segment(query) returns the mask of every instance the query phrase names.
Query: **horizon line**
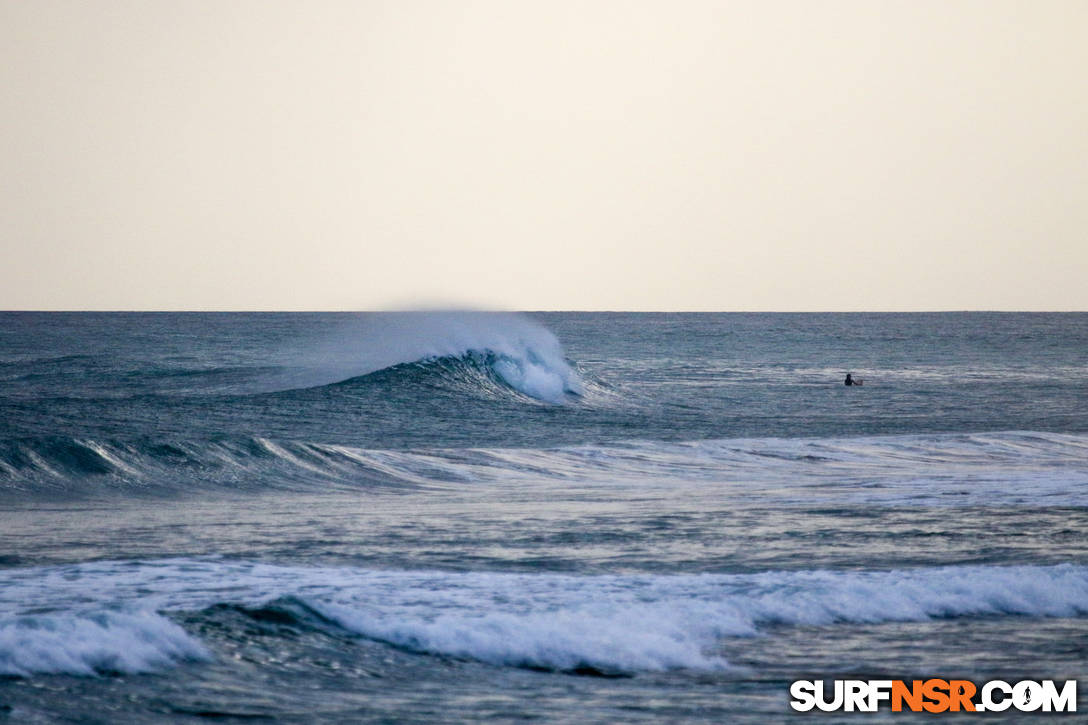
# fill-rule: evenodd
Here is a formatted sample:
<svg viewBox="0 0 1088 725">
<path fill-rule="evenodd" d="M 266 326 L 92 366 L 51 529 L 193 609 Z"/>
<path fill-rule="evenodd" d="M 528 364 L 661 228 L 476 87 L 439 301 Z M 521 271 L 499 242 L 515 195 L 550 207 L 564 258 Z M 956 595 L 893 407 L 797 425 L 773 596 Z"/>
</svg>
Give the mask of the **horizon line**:
<svg viewBox="0 0 1088 725">
<path fill-rule="evenodd" d="M 936 314 L 959 313 L 1009 313 L 1066 314 L 1087 313 L 1088 309 L 1027 309 L 983 308 L 935 309 L 830 309 L 808 310 L 774 309 L 681 309 L 677 310 L 655 309 L 510 309 L 463 306 L 449 306 L 428 308 L 336 309 L 301 308 L 287 309 L 249 308 L 239 309 L 201 308 L 86 308 L 82 309 L 46 308 L 16 308 L 0 309 L 0 314 L 13 313 L 61 313 L 160 314 L 183 313 L 218 314 L 317 314 L 321 313 L 340 314 L 360 313 L 460 311 L 510 313 L 631 313 L 654 314 Z"/>
</svg>

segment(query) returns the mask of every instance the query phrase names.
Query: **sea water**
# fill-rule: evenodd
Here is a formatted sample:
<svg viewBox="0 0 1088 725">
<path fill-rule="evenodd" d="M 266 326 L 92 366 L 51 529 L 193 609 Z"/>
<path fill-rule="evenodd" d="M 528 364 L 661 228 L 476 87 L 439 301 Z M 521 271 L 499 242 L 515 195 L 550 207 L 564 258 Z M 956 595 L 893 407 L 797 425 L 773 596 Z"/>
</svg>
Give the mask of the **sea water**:
<svg viewBox="0 0 1088 725">
<path fill-rule="evenodd" d="M 0 721 L 138 723 L 260 719 L 274 722 L 649 721 L 771 722 L 791 717 L 789 683 L 797 679 L 1080 679 L 1083 712 L 1088 671 L 1088 313 L 716 314 L 430 312 L 426 313 L 0 313 Z M 848 371 L 865 385 L 842 385 Z"/>
</svg>

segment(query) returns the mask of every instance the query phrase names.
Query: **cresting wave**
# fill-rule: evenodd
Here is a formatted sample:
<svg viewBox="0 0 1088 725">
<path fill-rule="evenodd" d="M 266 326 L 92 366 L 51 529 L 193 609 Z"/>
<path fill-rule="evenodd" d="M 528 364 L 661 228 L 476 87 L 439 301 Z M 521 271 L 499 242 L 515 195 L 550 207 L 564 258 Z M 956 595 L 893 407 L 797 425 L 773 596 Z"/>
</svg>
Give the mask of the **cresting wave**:
<svg viewBox="0 0 1088 725">
<path fill-rule="evenodd" d="M 121 400 L 142 397 L 246 396 L 320 387 L 366 378 L 378 372 L 428 375 L 461 393 L 512 394 L 524 400 L 555 404 L 576 401 L 586 388 L 583 379 L 565 357 L 562 347 L 553 333 L 527 316 L 513 313 L 472 311 L 360 313 L 346 316 L 339 324 L 300 341 L 300 335 L 267 341 L 262 349 L 241 343 L 241 349 L 233 349 L 226 340 L 216 340 L 206 356 L 166 355 L 148 360 L 139 355 L 120 356 L 107 349 L 85 354 L 0 360 L 0 377 L 4 397 L 13 400 Z"/>
<path fill-rule="evenodd" d="M 485 382 L 499 383 L 533 399 L 553 403 L 560 403 L 583 392 L 583 381 L 568 362 L 555 335 L 539 324 L 521 314 L 471 311 L 432 311 L 428 312 L 392 312 L 360 316 L 345 325 L 335 337 L 289 357 L 290 363 L 296 370 L 290 384 L 297 387 L 310 387 L 335 383 L 413 364 L 420 364 L 439 370 L 446 369 L 455 379 L 483 375 Z"/>
<path fill-rule="evenodd" d="M 212 618 L 225 606 L 260 609 L 253 615 L 291 622 L 296 630 L 315 628 L 333 636 L 358 637 L 416 653 L 474 660 L 494 665 L 604 674 L 624 674 L 667 669 L 725 670 L 731 667 L 718 651 L 725 638 L 762 636 L 767 627 L 922 621 L 939 618 L 983 616 L 1074 617 L 1088 616 L 1088 566 L 1069 564 L 1049 566 L 955 566 L 885 571 L 772 571 L 756 574 L 574 576 L 570 575 L 391 571 L 279 566 L 242 562 L 170 560 L 153 562 L 101 562 L 59 567 L 5 570 L 0 583 L 0 674 L 24 677 L 37 672 L 77 674 L 151 671 L 215 656 L 206 646 L 172 622 L 166 614 L 188 611 Z M 51 613 L 27 614 L 41 602 L 51 602 Z M 123 601 L 130 611 L 113 611 Z"/>
<path fill-rule="evenodd" d="M 0 440 L 0 494 L 58 496 L 141 491 L 180 495 L 198 490 L 258 492 L 264 490 L 364 490 L 388 488 L 444 488 L 476 484 L 502 485 L 579 483 L 679 489 L 686 482 L 727 488 L 731 495 L 745 495 L 811 504 L 830 499 L 916 505 L 982 505 L 1033 503 L 1080 505 L 1088 503 L 1088 435 L 1029 432 L 974 434 L 908 435 L 818 439 L 733 439 L 683 442 L 637 441 L 598 446 L 510 449 L 493 448 L 378 450 L 331 444 L 251 438 L 209 441 L 116 442 L 66 438 Z"/>
</svg>

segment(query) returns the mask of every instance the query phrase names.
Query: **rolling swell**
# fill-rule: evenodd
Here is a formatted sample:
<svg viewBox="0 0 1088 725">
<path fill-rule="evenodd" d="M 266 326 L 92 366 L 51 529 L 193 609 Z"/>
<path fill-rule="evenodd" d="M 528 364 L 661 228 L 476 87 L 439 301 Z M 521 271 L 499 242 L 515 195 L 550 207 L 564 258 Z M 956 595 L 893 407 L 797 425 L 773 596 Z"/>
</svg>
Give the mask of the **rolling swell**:
<svg viewBox="0 0 1088 725">
<path fill-rule="evenodd" d="M 564 487 L 575 483 L 670 490 L 675 495 L 695 484 L 700 491 L 807 505 L 841 502 L 947 506 L 1014 504 L 1082 505 L 1088 498 L 1088 435 L 1033 432 L 792 439 L 782 438 L 725 439 L 681 442 L 639 441 L 547 448 L 426 448 L 387 450 L 328 443 L 245 436 L 207 440 L 157 440 L 127 441 L 58 437 L 0 439 L 0 495 L 84 496 L 115 492 L 181 495 L 202 489 L 248 492 L 457 488 L 467 485 L 505 486 L 532 483 Z M 438 367 L 423 365 L 420 370 L 384 370 L 378 377 L 408 378 L 417 386 L 419 376 L 437 375 L 448 380 Z"/>
<path fill-rule="evenodd" d="M 247 491 L 329 489 L 347 485 L 354 487 L 401 487 L 443 480 L 458 480 L 451 472 L 439 470 L 422 458 L 409 465 L 399 464 L 404 455 L 307 442 L 277 442 L 257 436 L 209 441 L 126 442 L 68 438 L 15 439 L 0 442 L 0 493 L 76 496 L 116 493 L 180 494 L 197 490 L 216 489 Z"/>
</svg>

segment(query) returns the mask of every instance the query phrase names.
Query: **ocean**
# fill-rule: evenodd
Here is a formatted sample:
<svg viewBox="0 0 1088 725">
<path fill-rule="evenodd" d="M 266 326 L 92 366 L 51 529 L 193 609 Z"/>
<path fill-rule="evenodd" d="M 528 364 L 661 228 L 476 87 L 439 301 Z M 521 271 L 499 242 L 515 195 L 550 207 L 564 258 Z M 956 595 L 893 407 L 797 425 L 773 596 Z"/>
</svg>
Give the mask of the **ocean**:
<svg viewBox="0 0 1088 725">
<path fill-rule="evenodd" d="M 1088 706 L 1088 313 L 494 313 L 445 311 L 399 313 L 0 313 L 0 723 L 346 722 L 774 722 L 794 718 L 788 686 L 796 679 L 1080 679 L 1080 712 Z M 876 719 L 906 723 L 924 718 L 882 711 Z M 874 717 L 841 713 L 818 719 L 858 723 Z M 1026 716 L 1012 711 L 980 719 L 1015 722 Z M 865 385 L 844 386 L 848 371 Z"/>
</svg>

